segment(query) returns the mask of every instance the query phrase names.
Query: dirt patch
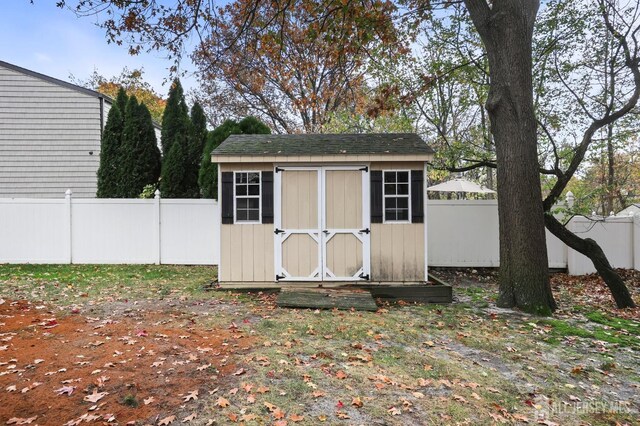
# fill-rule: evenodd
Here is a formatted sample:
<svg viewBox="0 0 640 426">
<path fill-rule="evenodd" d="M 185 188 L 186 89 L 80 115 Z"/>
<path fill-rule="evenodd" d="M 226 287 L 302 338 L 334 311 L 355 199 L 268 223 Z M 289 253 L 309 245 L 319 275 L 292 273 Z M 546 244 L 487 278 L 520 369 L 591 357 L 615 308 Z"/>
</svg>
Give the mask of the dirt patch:
<svg viewBox="0 0 640 426">
<path fill-rule="evenodd" d="M 119 424 L 144 424 L 171 414 L 197 412 L 203 400 L 239 368 L 234 362 L 234 355 L 247 349 L 251 341 L 236 328 L 204 330 L 196 327 L 188 315 L 177 312 L 136 312 L 135 316 L 122 316 L 101 318 L 74 314 L 61 316 L 51 309 L 25 301 L 4 301 L 0 307 L 0 424 L 6 424 L 11 418 L 26 419 L 37 417 L 33 424 L 46 425 L 77 424 L 83 419 L 107 421 Z"/>
</svg>

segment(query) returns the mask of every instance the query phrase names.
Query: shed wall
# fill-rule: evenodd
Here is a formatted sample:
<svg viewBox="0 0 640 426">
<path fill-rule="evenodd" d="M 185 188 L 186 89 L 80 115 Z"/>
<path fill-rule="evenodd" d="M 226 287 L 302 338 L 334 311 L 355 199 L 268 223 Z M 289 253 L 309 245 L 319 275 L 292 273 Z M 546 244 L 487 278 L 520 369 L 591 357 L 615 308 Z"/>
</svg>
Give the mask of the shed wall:
<svg viewBox="0 0 640 426">
<path fill-rule="evenodd" d="M 425 281 L 425 225 L 418 223 L 398 223 L 396 224 L 371 224 L 371 281 L 404 282 Z M 273 224 L 234 224 L 221 226 L 221 282 L 274 282 L 274 249 Z M 423 170 L 424 162 L 388 161 L 370 163 L 370 169 L 375 170 L 394 169 Z M 249 170 L 273 170 L 274 163 L 224 163 L 220 165 L 220 171 Z"/>
<path fill-rule="evenodd" d="M 95 197 L 97 182 L 96 174 L 99 164 L 101 126 L 100 117 L 100 99 L 5 67 L 0 66 L 0 197 L 11 198 L 63 198 L 66 190 L 70 188 L 76 197 Z"/>
</svg>

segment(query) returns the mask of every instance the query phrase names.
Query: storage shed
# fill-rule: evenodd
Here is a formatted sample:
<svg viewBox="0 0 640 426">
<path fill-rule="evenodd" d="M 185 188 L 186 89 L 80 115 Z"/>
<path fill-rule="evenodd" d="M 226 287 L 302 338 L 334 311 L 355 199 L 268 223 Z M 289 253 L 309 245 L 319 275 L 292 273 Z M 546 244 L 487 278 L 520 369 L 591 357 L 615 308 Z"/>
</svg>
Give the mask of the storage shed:
<svg viewBox="0 0 640 426">
<path fill-rule="evenodd" d="M 312 286 L 333 287 L 348 284 L 394 284 L 423 283 L 427 280 L 426 243 L 426 163 L 435 153 L 417 134 L 307 134 L 303 135 L 232 135 L 212 152 L 212 161 L 219 164 L 218 188 L 221 204 L 221 225 L 219 278 L 221 286 L 229 288 L 261 288 L 295 286 Z"/>
</svg>

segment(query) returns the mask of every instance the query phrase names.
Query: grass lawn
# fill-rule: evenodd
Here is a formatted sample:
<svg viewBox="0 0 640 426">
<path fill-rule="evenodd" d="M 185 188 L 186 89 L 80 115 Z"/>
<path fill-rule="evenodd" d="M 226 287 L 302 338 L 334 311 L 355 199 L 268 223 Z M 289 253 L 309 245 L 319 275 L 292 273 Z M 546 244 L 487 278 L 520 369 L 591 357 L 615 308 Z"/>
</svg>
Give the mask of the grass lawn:
<svg viewBox="0 0 640 426">
<path fill-rule="evenodd" d="M 212 290 L 215 267 L 50 265 L 0 265 L 0 424 L 189 424 L 304 425 L 541 424 L 580 425 L 637 424 L 640 407 L 640 310 L 616 311 L 598 278 L 554 275 L 554 289 L 561 309 L 551 318 L 538 318 L 495 307 L 496 287 L 493 271 L 435 271 L 454 285 L 454 305 L 382 305 L 377 312 L 294 310 L 275 308 L 273 293 L 251 294 Z M 640 273 L 629 273 L 628 280 L 637 301 L 640 297 Z"/>
</svg>

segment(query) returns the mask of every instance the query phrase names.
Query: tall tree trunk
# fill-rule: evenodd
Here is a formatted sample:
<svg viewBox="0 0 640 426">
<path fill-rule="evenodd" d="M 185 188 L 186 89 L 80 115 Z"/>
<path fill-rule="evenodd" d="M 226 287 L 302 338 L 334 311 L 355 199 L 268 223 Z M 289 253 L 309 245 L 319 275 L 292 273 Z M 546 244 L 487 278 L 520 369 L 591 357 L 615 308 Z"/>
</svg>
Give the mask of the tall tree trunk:
<svg viewBox="0 0 640 426">
<path fill-rule="evenodd" d="M 636 306 L 623 280 L 612 267 L 600 246 L 592 239 L 588 238 L 582 239 L 570 231 L 548 212 L 545 216 L 545 225 L 550 232 L 570 247 L 588 257 L 593 263 L 598 273 L 602 277 L 609 289 L 615 301 L 618 308 L 627 308 Z"/>
<path fill-rule="evenodd" d="M 532 71 L 532 35 L 539 3 L 533 0 L 494 0 L 489 7 L 487 0 L 465 0 L 469 13 L 486 49 L 489 63 L 490 89 L 486 106 L 496 147 L 500 245 L 500 291 L 498 305 L 504 307 L 517 307 L 528 312 L 547 315 L 557 308 L 550 287 L 537 150 L 537 125 L 533 102 Z"/>
</svg>

